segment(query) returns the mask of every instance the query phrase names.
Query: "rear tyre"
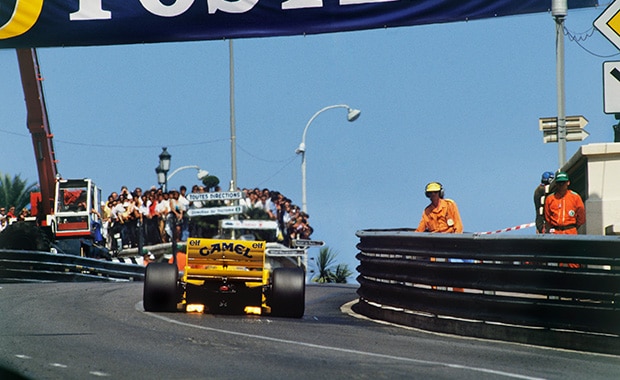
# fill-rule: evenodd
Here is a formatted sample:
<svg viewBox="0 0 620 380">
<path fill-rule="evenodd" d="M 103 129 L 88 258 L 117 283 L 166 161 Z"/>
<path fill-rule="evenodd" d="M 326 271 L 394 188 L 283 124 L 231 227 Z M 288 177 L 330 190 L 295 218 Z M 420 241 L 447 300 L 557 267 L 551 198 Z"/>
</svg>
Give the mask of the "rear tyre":
<svg viewBox="0 0 620 380">
<path fill-rule="evenodd" d="M 273 316 L 293 318 L 303 318 L 305 307 L 305 276 L 304 271 L 300 268 L 276 268 L 273 272 L 272 279 L 271 300 L 270 304 L 271 308 L 271 313 Z"/>
<path fill-rule="evenodd" d="M 166 263 L 150 263 L 146 268 L 143 295 L 143 304 L 145 311 L 152 312 L 170 312 L 177 311 L 177 302 L 179 301 L 178 282 L 178 270 L 177 266 Z"/>
</svg>

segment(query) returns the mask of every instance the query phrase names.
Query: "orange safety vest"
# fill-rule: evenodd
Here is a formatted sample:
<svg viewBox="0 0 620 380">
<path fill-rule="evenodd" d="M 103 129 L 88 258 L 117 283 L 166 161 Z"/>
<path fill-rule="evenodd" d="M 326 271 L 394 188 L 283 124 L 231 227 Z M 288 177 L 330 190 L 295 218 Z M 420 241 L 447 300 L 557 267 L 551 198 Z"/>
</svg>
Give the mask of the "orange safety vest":
<svg viewBox="0 0 620 380">
<path fill-rule="evenodd" d="M 547 232 L 558 234 L 577 234 L 577 228 L 585 223 L 585 208 L 581 197 L 575 191 L 568 190 L 564 196 L 560 198 L 556 192 L 547 197 L 545 203 L 545 216 Z"/>
<path fill-rule="evenodd" d="M 420 223 L 415 232 L 429 232 L 452 233 L 463 233 L 463 227 L 457 205 L 453 200 L 447 199 L 440 199 L 439 203 L 436 208 L 431 204 L 424 209 Z"/>
</svg>

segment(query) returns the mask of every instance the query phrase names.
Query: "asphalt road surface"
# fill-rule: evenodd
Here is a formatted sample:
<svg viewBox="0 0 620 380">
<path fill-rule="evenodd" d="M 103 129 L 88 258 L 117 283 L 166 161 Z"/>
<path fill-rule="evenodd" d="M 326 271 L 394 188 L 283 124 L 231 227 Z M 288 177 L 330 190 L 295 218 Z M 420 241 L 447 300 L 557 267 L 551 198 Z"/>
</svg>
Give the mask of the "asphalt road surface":
<svg viewBox="0 0 620 380">
<path fill-rule="evenodd" d="M 356 299 L 356 285 L 308 285 L 306 296 L 306 313 L 302 319 L 287 319 L 264 316 L 230 316 L 176 313 L 145 313 L 142 307 L 142 283 L 49 283 L 45 284 L 0 284 L 0 379 L 8 378 L 8 372 L 13 371 L 28 379 L 291 379 L 560 379 L 620 379 L 620 357 L 566 351 L 432 334 L 358 318 L 347 313 L 345 304 Z"/>
</svg>

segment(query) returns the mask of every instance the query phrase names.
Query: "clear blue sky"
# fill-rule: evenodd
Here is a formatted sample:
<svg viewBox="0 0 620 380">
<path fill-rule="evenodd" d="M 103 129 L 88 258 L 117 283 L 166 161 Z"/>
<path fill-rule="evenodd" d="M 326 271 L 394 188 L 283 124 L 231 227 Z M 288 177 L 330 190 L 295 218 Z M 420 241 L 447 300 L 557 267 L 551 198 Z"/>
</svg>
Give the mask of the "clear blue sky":
<svg viewBox="0 0 620 380">
<path fill-rule="evenodd" d="M 545 13 L 469 22 L 308 36 L 237 40 L 234 44 L 238 186 L 277 189 L 301 205 L 301 157 L 294 155 L 306 124 L 315 112 L 326 106 L 344 103 L 363 111 L 355 123 L 347 122 L 344 108 L 323 112 L 311 125 L 307 134 L 308 208 L 315 238 L 339 252 L 338 260 L 356 268 L 357 229 L 415 227 L 428 200 L 422 194 L 426 182 L 442 181 L 448 197 L 458 202 L 466 232 L 481 232 L 509 227 L 534 221 L 533 192 L 543 171 L 558 169 L 558 145 L 543 143 L 537 119 L 556 115 L 555 24 L 550 14 Z M 157 184 L 155 170 L 162 145 L 172 154 L 172 168 L 195 164 L 219 177 L 225 189 L 231 178 L 228 41 L 203 42 L 79 48 L 47 48 L 38 50 L 59 170 L 64 178 L 92 177 L 106 195 L 122 186 L 147 188 Z M 584 115 L 589 121 L 587 143 L 612 142 L 614 117 L 603 113 L 602 62 L 620 59 L 617 49 L 596 31 L 580 45 L 566 38 L 566 115 Z M 26 113 L 14 50 L 0 50 L 0 173 L 17 174 L 32 183 L 37 181 L 33 150 L 25 122 Z M 604 7 L 569 11 L 565 26 L 574 34 L 584 37 Z M 197 184 L 195 170 L 184 170 L 171 179 L 169 188 Z M 567 143 L 567 159 L 573 155 L 581 143 Z"/>
</svg>

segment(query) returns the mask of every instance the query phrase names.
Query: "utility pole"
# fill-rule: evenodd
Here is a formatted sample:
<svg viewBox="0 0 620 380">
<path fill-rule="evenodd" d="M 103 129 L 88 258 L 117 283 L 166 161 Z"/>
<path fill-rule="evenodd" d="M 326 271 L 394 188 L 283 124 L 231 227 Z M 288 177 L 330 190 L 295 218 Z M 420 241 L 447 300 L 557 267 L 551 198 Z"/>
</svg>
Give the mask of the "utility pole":
<svg viewBox="0 0 620 380">
<path fill-rule="evenodd" d="M 229 38 L 229 69 L 230 95 L 229 99 L 230 105 L 230 131 L 231 153 L 231 191 L 236 191 L 237 185 L 237 174 L 236 151 L 236 137 L 235 114 L 234 84 L 234 63 L 233 44 L 233 40 Z"/>
<path fill-rule="evenodd" d="M 566 122 L 565 99 L 565 68 L 564 64 L 565 59 L 564 55 L 564 21 L 567 14 L 567 0 L 552 0 L 552 16 L 554 17 L 556 26 L 556 60 L 557 94 L 557 131 L 558 145 L 559 169 L 566 163 Z"/>
</svg>

